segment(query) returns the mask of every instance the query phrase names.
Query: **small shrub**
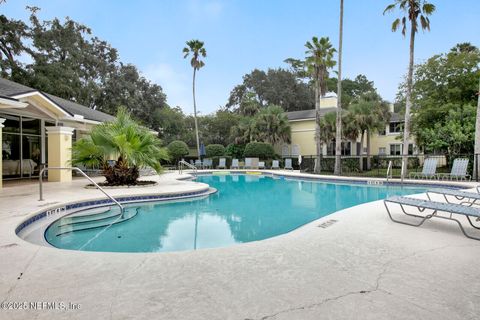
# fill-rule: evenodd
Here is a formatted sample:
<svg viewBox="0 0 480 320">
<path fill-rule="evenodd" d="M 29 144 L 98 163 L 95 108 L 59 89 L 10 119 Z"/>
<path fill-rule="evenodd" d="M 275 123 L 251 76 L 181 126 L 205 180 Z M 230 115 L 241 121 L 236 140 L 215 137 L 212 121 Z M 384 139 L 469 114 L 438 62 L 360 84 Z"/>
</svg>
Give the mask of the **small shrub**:
<svg viewBox="0 0 480 320">
<path fill-rule="evenodd" d="M 174 161 L 176 163 L 183 157 L 184 157 L 189 154 L 189 149 L 186 143 L 182 141 L 176 140 L 177 141 L 172 141 L 169 145 L 168 143 L 167 149 L 171 157 Z"/>
<path fill-rule="evenodd" d="M 241 144 L 233 144 L 233 143 L 228 145 L 225 151 L 225 155 L 230 156 L 237 159 L 242 158 L 244 153 L 245 147 L 245 145 Z"/>
<path fill-rule="evenodd" d="M 274 157 L 275 153 L 274 149 L 272 145 L 268 143 L 258 142 L 251 142 L 246 145 L 244 153 L 245 158 L 246 157 L 257 157 L 261 159 L 270 159 Z"/>
<path fill-rule="evenodd" d="M 209 157 L 223 156 L 225 153 L 225 149 L 223 145 L 219 144 L 209 144 L 211 145 L 207 145 L 205 149 L 206 153 L 206 157 L 211 158 Z"/>
</svg>

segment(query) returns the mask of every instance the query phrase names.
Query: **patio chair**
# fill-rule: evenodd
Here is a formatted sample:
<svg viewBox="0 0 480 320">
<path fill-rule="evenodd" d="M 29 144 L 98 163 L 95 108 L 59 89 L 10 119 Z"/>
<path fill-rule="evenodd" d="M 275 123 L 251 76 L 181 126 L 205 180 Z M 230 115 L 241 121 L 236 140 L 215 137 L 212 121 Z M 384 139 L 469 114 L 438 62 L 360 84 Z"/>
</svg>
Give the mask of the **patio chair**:
<svg viewBox="0 0 480 320">
<path fill-rule="evenodd" d="M 250 158 L 252 159 L 251 162 L 251 169 L 258 169 L 259 167 L 259 158 Z"/>
<path fill-rule="evenodd" d="M 237 159 L 232 159 L 232 163 L 230 169 L 239 169 L 239 160 Z"/>
<path fill-rule="evenodd" d="M 265 169 L 265 162 L 264 161 L 260 161 L 259 163 L 258 161 L 258 169 Z"/>
<path fill-rule="evenodd" d="M 474 205 L 480 205 L 480 198 L 480 194 L 477 192 L 470 192 L 459 190 L 454 189 L 440 188 L 442 189 L 437 189 L 427 190 L 426 194 L 429 200 L 432 200 L 430 195 L 435 194 L 442 195 L 447 203 L 456 203 L 461 202 L 459 204 L 471 206 Z M 450 201 L 453 200 L 454 202 Z"/>
<path fill-rule="evenodd" d="M 194 166 L 198 169 L 203 169 L 203 165 L 202 161 L 197 159 L 196 161 L 195 159 L 195 163 Z"/>
<path fill-rule="evenodd" d="M 211 159 L 204 159 L 203 163 L 203 167 L 206 168 L 207 168 L 211 169 L 213 164 L 213 160 Z"/>
<path fill-rule="evenodd" d="M 279 162 L 279 160 L 273 160 L 272 163 L 271 169 L 280 169 Z"/>
<path fill-rule="evenodd" d="M 286 158 L 285 160 L 285 164 L 284 169 L 287 170 L 293 170 L 292 163 L 292 159 L 290 158 Z"/>
<path fill-rule="evenodd" d="M 464 235 L 468 238 L 476 240 L 480 240 L 480 237 L 474 236 L 466 232 L 462 224 L 454 215 L 462 215 L 466 217 L 473 228 L 480 230 L 480 226 L 477 226 L 472 223 L 471 217 L 480 218 L 480 208 L 458 204 L 439 202 L 408 197 L 394 196 L 395 197 L 390 197 L 384 200 L 384 204 L 390 219 L 394 222 L 417 227 L 422 225 L 427 219 L 436 218 L 455 221 L 458 225 Z M 411 222 L 397 219 L 392 216 L 390 209 L 387 203 L 398 204 L 405 215 L 415 218 L 418 222 Z M 432 212 L 423 216 L 418 214 L 410 213 L 406 211 L 405 207 L 409 207 L 416 208 L 419 214 L 426 211 L 424 210 L 432 210 Z M 438 215 L 437 212 L 444 212 L 450 215 Z"/>
<path fill-rule="evenodd" d="M 217 169 L 226 169 L 226 158 L 220 158 L 219 161 L 219 166 L 218 164 Z"/>
<path fill-rule="evenodd" d="M 251 169 L 252 167 L 252 158 L 245 158 L 245 162 L 244 169 Z"/>
<path fill-rule="evenodd" d="M 469 159 L 465 158 L 458 158 L 454 160 L 451 171 L 450 173 L 439 173 L 438 176 L 440 179 L 459 180 L 470 180 L 471 176 L 467 174 Z"/>
<path fill-rule="evenodd" d="M 436 177 L 437 159 L 435 158 L 427 158 L 424 162 L 422 172 L 411 172 L 409 176 L 411 178 L 423 178 L 427 179 L 431 178 L 432 179 Z"/>
</svg>

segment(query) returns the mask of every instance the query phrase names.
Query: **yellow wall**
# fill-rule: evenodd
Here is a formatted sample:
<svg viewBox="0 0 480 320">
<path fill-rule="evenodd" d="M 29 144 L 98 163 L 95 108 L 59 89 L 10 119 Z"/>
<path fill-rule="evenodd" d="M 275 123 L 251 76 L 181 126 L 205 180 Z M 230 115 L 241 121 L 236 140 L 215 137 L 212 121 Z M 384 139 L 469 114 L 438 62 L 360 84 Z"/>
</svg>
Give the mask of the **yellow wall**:
<svg viewBox="0 0 480 320">
<path fill-rule="evenodd" d="M 320 103 L 320 108 L 322 109 L 324 108 L 337 107 L 337 97 L 322 97 Z"/>
<path fill-rule="evenodd" d="M 73 128 L 65 127 L 47 127 L 48 141 L 48 167 L 71 167 L 71 158 L 72 138 Z M 72 172 L 69 170 L 49 170 L 48 176 L 48 180 L 55 182 L 68 182 L 72 180 Z"/>
</svg>

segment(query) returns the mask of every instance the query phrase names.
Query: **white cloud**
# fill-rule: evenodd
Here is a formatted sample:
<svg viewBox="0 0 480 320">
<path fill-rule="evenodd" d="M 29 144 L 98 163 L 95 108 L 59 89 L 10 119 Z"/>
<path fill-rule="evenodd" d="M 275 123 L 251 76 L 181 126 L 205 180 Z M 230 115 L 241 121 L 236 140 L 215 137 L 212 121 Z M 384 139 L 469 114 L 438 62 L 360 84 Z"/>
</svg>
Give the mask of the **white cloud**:
<svg viewBox="0 0 480 320">
<path fill-rule="evenodd" d="M 153 82 L 158 84 L 162 87 L 164 92 L 167 96 L 167 102 L 171 107 L 180 106 L 186 114 L 192 113 L 191 89 L 190 88 L 191 83 L 190 76 L 179 72 L 170 65 L 165 63 L 154 64 L 147 67 L 144 72 L 145 77 Z"/>
</svg>

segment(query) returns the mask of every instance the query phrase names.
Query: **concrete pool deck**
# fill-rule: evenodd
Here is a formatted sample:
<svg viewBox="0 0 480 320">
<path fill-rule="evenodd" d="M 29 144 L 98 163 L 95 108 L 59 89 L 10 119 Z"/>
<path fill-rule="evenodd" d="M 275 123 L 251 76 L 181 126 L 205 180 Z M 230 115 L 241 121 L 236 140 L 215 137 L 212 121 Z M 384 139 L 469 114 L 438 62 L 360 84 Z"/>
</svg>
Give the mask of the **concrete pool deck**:
<svg viewBox="0 0 480 320">
<path fill-rule="evenodd" d="M 480 282 L 478 275 L 478 262 L 480 258 L 480 242 L 465 238 L 455 223 L 438 220 L 428 221 L 423 227 L 417 228 L 393 223 L 388 217 L 380 200 L 343 210 L 315 221 L 292 232 L 275 238 L 223 248 L 167 253 L 110 253 L 71 251 L 39 246 L 24 241 L 15 235 L 14 228 L 33 212 L 56 203 L 95 198 L 99 198 L 99 190 L 80 189 L 86 180 L 75 180 L 71 184 L 45 183 L 45 202 L 38 202 L 38 184 L 5 187 L 0 193 L 0 292 L 1 302 L 71 303 L 81 307 L 70 310 L 50 310 L 45 305 L 43 310 L 0 310 L 0 319 L 250 319 L 477 319 L 480 312 Z M 177 181 L 178 174 L 170 173 L 161 176 L 157 187 L 109 190 L 112 195 L 195 190 L 199 188 L 197 182 Z M 274 171 L 287 175 L 298 173 Z"/>
</svg>

